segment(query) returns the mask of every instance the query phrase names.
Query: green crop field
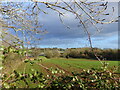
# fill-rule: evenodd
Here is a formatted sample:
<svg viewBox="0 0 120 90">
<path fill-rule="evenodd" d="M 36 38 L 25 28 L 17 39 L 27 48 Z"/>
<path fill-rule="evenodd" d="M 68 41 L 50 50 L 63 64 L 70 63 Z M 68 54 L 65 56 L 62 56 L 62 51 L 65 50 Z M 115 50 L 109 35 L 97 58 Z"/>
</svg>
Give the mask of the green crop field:
<svg viewBox="0 0 120 90">
<path fill-rule="evenodd" d="M 47 60 L 43 61 L 46 63 L 50 63 L 60 65 L 60 66 L 65 68 L 70 67 L 80 68 L 85 69 L 93 68 L 97 68 L 101 67 L 102 64 L 98 61 L 97 60 L 83 59 L 49 59 L 51 60 Z M 116 66 L 118 66 L 118 61 L 107 61 L 105 62 L 109 63 L 109 67 Z"/>
<path fill-rule="evenodd" d="M 13 69 L 17 69 L 17 71 L 22 72 L 23 72 L 23 71 L 27 73 L 28 71 L 28 73 L 31 72 L 31 69 L 36 69 L 43 72 L 44 73 L 46 73 L 46 71 L 42 66 L 49 68 L 51 68 L 51 67 L 55 69 L 56 68 L 57 68 L 70 72 L 74 71 L 78 71 L 78 72 L 82 69 L 89 69 L 93 68 L 97 69 L 101 67 L 102 65 L 98 60 L 84 59 L 74 59 L 58 58 L 48 59 L 44 57 L 39 57 L 42 58 L 42 61 L 39 61 L 35 60 L 32 62 L 36 62 L 32 65 L 29 64 L 31 63 L 22 63 L 18 65 L 16 66 L 18 67 L 14 67 L 11 69 L 15 68 Z M 107 67 L 111 69 L 115 66 L 116 67 L 118 67 L 118 61 L 104 61 L 110 64 L 107 65 L 109 66 Z M 9 69 L 11 68 L 7 69 L 9 73 L 13 70 Z M 40 64 L 42 65 L 39 65 Z"/>
</svg>

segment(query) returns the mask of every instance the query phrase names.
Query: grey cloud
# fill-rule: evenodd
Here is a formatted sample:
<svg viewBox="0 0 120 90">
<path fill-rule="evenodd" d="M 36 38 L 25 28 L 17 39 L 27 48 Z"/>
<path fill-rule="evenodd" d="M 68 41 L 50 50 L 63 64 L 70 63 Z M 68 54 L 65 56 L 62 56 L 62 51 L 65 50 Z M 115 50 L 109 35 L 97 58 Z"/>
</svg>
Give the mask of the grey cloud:
<svg viewBox="0 0 120 90">
<path fill-rule="evenodd" d="M 74 15 L 73 15 L 69 13 L 65 13 L 68 15 L 64 17 L 66 18 L 63 18 L 65 24 L 70 26 L 73 29 L 68 30 L 70 29 L 66 29 L 66 27 L 62 24 L 61 23 L 58 15 L 57 12 L 54 11 L 50 9 L 46 9 L 45 7 L 42 7 L 44 11 L 45 9 L 45 11 L 49 13 L 47 14 L 42 14 L 38 17 L 42 17 L 43 18 L 39 18 L 39 20 L 43 25 L 44 23 L 44 27 L 49 33 L 44 36 L 45 39 L 55 38 L 64 39 L 80 38 L 87 38 L 87 36 L 84 32 L 83 28 L 79 28 L 75 27 L 78 25 L 78 20 L 75 19 Z M 103 25 L 103 32 L 102 30 L 99 34 L 92 36 L 96 38 L 101 38 L 101 37 L 105 38 L 109 36 L 113 36 L 111 35 L 116 34 L 117 30 L 117 24 L 111 24 L 107 25 Z M 109 3 L 108 10 L 106 11 L 110 12 L 111 9 L 114 5 L 116 13 L 115 16 L 117 15 L 117 7 L 116 3 Z M 96 31 L 94 27 L 94 30 L 93 28 L 89 28 L 92 26 L 90 25 L 88 29 L 89 29 L 89 31 L 93 33 L 94 32 Z M 102 26 L 98 25 L 96 26 L 100 27 Z"/>
<path fill-rule="evenodd" d="M 75 18 L 75 17 L 68 13 L 68 17 L 63 18 L 64 21 L 67 26 L 68 24 L 71 28 L 72 29 L 67 29 L 60 21 L 59 17 L 56 12 L 52 11 L 54 10 L 46 9 L 49 14 L 42 14 L 38 17 L 42 17 L 43 18 L 39 18 L 39 22 L 40 22 L 44 25 L 43 28 L 44 30 L 45 28 L 48 32 L 48 33 L 44 35 L 42 42 L 41 40 L 41 45 L 46 46 L 44 45 L 49 46 L 49 45 L 51 46 L 70 45 L 71 45 L 71 46 L 76 44 L 77 46 L 77 43 L 81 43 L 82 44 L 81 42 L 84 42 L 88 36 L 85 33 L 83 29 L 84 28 L 79 27 L 79 28 L 77 27 L 78 23 L 78 22 Z M 118 32 L 118 24 L 116 23 L 113 24 L 103 25 L 103 30 L 99 33 L 91 37 L 96 39 L 92 39 L 97 42 L 98 41 L 102 41 L 108 43 L 108 42 L 104 40 L 107 40 L 109 38 L 113 37 L 111 36 L 116 36 Z M 90 24 L 88 29 L 91 33 L 93 35 L 96 30 L 91 25 Z M 97 26 L 100 27 L 102 26 L 98 24 Z M 113 6 L 116 6 L 112 4 L 110 4 Z M 115 17 L 117 15 L 116 13 Z M 70 43 L 73 42 L 75 43 Z M 110 5 L 109 7 L 111 7 Z M 108 11 L 110 11 L 109 9 Z"/>
</svg>

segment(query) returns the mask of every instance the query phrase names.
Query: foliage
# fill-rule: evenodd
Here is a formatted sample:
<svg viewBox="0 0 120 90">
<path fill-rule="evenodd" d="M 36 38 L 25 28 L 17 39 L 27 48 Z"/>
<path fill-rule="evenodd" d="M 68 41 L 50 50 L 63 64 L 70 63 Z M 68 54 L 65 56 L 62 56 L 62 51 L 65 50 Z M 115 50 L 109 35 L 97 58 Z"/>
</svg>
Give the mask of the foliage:
<svg viewBox="0 0 120 90">
<path fill-rule="evenodd" d="M 60 54 L 58 50 L 53 50 L 53 57 L 60 57 Z"/>
<path fill-rule="evenodd" d="M 37 57 L 41 54 L 41 50 L 37 50 L 37 48 L 34 48 L 33 50 L 32 48 L 30 54 L 29 52 L 30 56 Z"/>
<path fill-rule="evenodd" d="M 72 72 L 72 75 L 66 75 L 66 74 L 63 70 L 57 69 L 51 69 L 50 67 L 49 71 L 53 74 L 45 76 L 40 72 L 38 70 L 30 69 L 34 72 L 32 73 L 27 73 L 29 74 L 23 73 L 24 72 L 18 73 L 15 69 L 14 71 L 11 75 L 9 79 L 3 84 L 3 88 L 31 88 L 31 85 L 31 84 L 35 84 L 34 85 L 32 88 L 47 89 L 59 89 L 63 90 L 72 89 L 80 89 L 84 90 L 91 89 L 116 89 L 116 90 L 120 87 L 118 87 L 119 83 L 119 75 L 118 75 L 113 71 L 108 70 L 107 67 L 104 67 L 98 70 L 94 69 L 94 68 L 86 70 L 82 70 L 81 73 L 76 73 Z M 4 75 L 2 78 L 4 82 L 8 76 Z M 24 63 L 29 63 L 29 60 L 28 62 L 24 61 L 26 62 Z M 21 83 L 23 83 L 22 85 L 18 85 Z M 32 64 L 34 64 L 33 62 Z M 31 61 L 30 62 L 31 64 Z"/>
<path fill-rule="evenodd" d="M 47 51 L 45 51 L 45 56 L 48 58 L 52 58 L 53 56 L 53 54 L 51 50 Z"/>
<path fill-rule="evenodd" d="M 67 56 L 69 56 L 69 58 L 78 58 L 93 59 L 97 59 L 95 55 L 94 54 L 95 52 L 97 56 L 102 60 L 109 60 L 118 61 L 118 53 L 119 49 L 107 49 L 93 48 L 94 50 L 94 52 L 90 50 L 92 49 L 87 47 L 85 48 L 73 48 L 63 49 L 62 52 L 60 48 L 41 48 L 27 49 L 32 52 L 28 52 L 29 54 L 30 55 L 36 57 L 40 55 L 41 53 L 45 55 L 42 56 L 46 56 L 48 58 L 64 57 L 65 58 Z"/>
<path fill-rule="evenodd" d="M 45 50 L 45 56 L 48 58 L 54 58 L 52 57 L 56 58 L 54 57 L 60 57 L 60 54 L 58 50 L 53 50 L 55 49 L 51 50 Z"/>
<path fill-rule="evenodd" d="M 118 49 L 104 49 L 94 48 L 93 47 L 94 51 L 95 52 L 91 51 L 91 48 L 73 48 L 69 49 L 66 49 L 64 53 L 64 57 L 68 55 L 69 57 L 74 58 L 85 58 L 96 59 L 95 55 L 93 54 L 96 53 L 98 57 L 102 60 L 118 60 Z"/>
<path fill-rule="evenodd" d="M 65 90 L 69 89 L 81 89 L 85 90 L 90 89 L 115 89 L 117 90 L 119 87 L 119 76 L 116 72 L 116 68 L 112 69 L 114 70 L 110 70 L 107 68 L 107 64 L 103 64 L 106 65 L 101 68 L 97 69 L 93 68 L 86 70 L 82 69 L 80 73 L 71 72 L 73 73 L 71 74 L 66 74 L 66 71 L 59 69 L 60 68 L 55 69 L 49 68 L 48 71 L 50 74 L 45 76 L 38 70 L 30 68 L 32 72 L 28 73 L 24 72 L 18 72 L 16 69 L 16 68 L 9 74 L 1 74 L 1 76 L 0 78 L 3 80 L 2 85 L 2 89 L 7 88 L 13 88 L 11 89 L 20 88 L 31 88 L 48 89 L 61 89 Z M 5 53 L 7 53 L 11 52 L 18 53 L 16 49 L 13 49 L 9 47 L 9 50 L 6 48 L 2 48 L 1 46 L 0 50 L 4 51 L 10 51 Z M 31 67 L 32 66 L 37 63 L 34 61 L 28 60 L 30 59 L 25 59 L 23 63 L 30 63 Z M 4 56 L 1 57 L 4 59 Z M 20 53 L 21 55 L 24 53 Z"/>
</svg>

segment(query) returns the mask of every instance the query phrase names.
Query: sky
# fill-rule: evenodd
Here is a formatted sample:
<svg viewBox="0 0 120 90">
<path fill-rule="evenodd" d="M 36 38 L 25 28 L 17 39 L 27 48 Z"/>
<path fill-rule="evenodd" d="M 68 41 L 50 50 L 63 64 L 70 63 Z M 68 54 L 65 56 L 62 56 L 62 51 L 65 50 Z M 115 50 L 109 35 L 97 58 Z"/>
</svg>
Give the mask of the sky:
<svg viewBox="0 0 120 90">
<path fill-rule="evenodd" d="M 43 6 L 41 6 L 41 9 L 49 13 L 47 14 L 43 14 L 43 13 L 38 16 L 38 19 L 39 23 L 43 25 L 42 29 L 45 30 L 43 29 L 47 30 L 48 34 L 47 32 L 46 34 L 39 36 L 43 38 L 40 41 L 39 45 L 37 45 L 38 47 L 43 48 L 56 48 L 54 47 L 61 48 L 74 48 L 89 47 L 88 35 L 85 33 L 83 28 L 81 27 L 76 27 L 79 25 L 79 21 L 75 19 L 74 15 L 70 13 L 66 12 L 65 17 L 63 17 L 64 24 L 62 23 L 61 22 L 59 17 L 57 13 L 54 11 L 50 9 L 47 9 Z M 114 48 L 112 49 L 118 48 L 118 24 L 117 22 L 115 23 L 102 25 L 98 24 L 97 27 L 102 31 L 98 33 L 94 27 L 90 24 L 87 24 L 87 28 L 88 30 L 91 34 L 92 43 L 93 47 L 102 48 L 102 49 L 107 48 Z M 112 2 L 108 4 L 108 11 L 107 9 L 106 13 L 111 11 L 113 6 L 115 9 L 115 10 L 114 14 L 111 13 L 111 16 L 107 17 L 104 17 L 110 19 L 114 18 L 118 16 L 118 6 L 117 2 L 115 3 Z M 69 30 L 66 26 L 69 26 L 70 28 Z M 103 18 L 103 15 L 102 17 L 99 18 Z"/>
<path fill-rule="evenodd" d="M 68 13 L 67 14 L 65 18 L 63 18 L 65 24 L 64 26 L 62 23 L 61 23 L 59 18 L 57 14 L 53 11 L 49 10 L 48 13 L 50 14 L 46 15 L 44 14 L 39 17 L 43 17 L 39 19 L 42 22 L 43 26 L 43 28 L 47 30 L 49 32 L 41 37 L 43 38 L 40 42 L 40 43 L 39 47 L 44 48 L 51 48 L 55 47 L 60 48 L 76 48 L 87 47 L 91 46 L 89 44 L 88 37 L 83 30 L 83 28 L 79 27 L 79 28 L 77 27 L 78 23 L 78 22 L 72 14 Z M 118 23 L 111 23 L 113 24 L 97 25 L 101 30 L 101 32 L 96 34 L 96 29 L 91 27 L 91 25 L 88 25 L 88 30 L 91 32 L 92 36 L 91 34 L 92 43 L 93 47 L 102 48 L 118 48 Z M 113 17 L 117 17 L 118 15 L 117 7 L 118 9 L 117 3 L 110 3 L 107 11 L 110 12 L 112 11 L 110 11 L 114 5 L 115 9 L 115 15 L 114 13 Z M 71 29 L 66 28 L 66 26 L 65 26 L 66 25 L 70 26 Z M 111 16 L 108 18 L 112 18 L 112 16 Z"/>
</svg>

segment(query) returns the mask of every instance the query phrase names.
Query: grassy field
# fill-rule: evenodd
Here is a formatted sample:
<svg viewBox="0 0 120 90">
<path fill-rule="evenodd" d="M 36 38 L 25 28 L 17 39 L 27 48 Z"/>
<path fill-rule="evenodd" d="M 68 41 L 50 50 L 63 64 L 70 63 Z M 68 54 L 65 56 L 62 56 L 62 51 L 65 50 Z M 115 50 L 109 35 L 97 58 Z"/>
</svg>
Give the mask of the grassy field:
<svg viewBox="0 0 120 90">
<path fill-rule="evenodd" d="M 45 60 L 44 63 L 49 63 L 50 65 L 50 63 L 59 65 L 64 68 L 71 67 L 82 69 L 86 69 L 95 68 L 99 68 L 103 65 L 98 61 L 97 60 L 83 59 L 51 59 L 49 60 Z M 118 65 L 118 61 L 107 61 L 105 62 L 109 63 L 109 67 L 116 66 Z"/>
<path fill-rule="evenodd" d="M 40 58 L 44 59 L 41 61 L 43 62 L 35 60 L 32 62 L 36 62 L 32 65 L 29 64 L 31 63 L 18 63 L 20 64 L 16 63 L 18 64 L 14 66 L 17 66 L 13 68 L 17 69 L 18 72 L 24 72 L 28 73 L 33 71 L 30 70 L 34 69 L 38 69 L 36 70 L 40 71 L 44 73 L 47 73 L 46 69 L 44 67 L 50 68 L 51 68 L 51 67 L 55 69 L 56 68 L 62 69 L 63 70 L 67 72 L 70 72 L 75 71 L 80 72 L 81 69 L 86 69 L 95 68 L 99 68 L 103 65 L 98 61 L 97 60 L 83 59 L 74 59 L 58 58 L 49 59 L 42 57 Z M 108 68 L 111 69 L 115 66 L 116 67 L 118 67 L 118 61 L 107 61 L 105 62 L 109 63 Z M 12 70 L 9 68 L 7 71 L 10 73 Z M 45 66 L 43 67 L 41 66 Z"/>
<path fill-rule="evenodd" d="M 34 73 L 33 69 L 43 73 L 45 76 L 49 74 L 50 75 L 52 74 L 51 71 L 46 70 L 45 68 L 50 68 L 52 67 L 54 69 L 58 68 L 66 72 L 64 73 L 67 75 L 72 75 L 71 72 L 81 72 L 82 69 L 98 68 L 100 68 L 102 66 L 100 62 L 96 60 L 84 59 L 72 59 L 60 58 L 56 58 L 48 59 L 44 57 L 39 57 L 42 58 L 42 61 L 35 60 L 31 61 L 35 63 L 31 65 L 30 63 L 25 63 L 22 61 L 17 62 L 19 61 L 17 61 L 12 63 L 8 63 L 10 64 L 9 67 L 8 66 L 7 64 L 5 68 L 4 66 L 4 72 L 9 75 L 9 74 L 13 72 L 13 70 L 15 70 L 19 73 L 32 73 L 30 74 Z M 107 61 L 108 64 L 109 62 L 109 69 L 111 69 L 115 66 L 116 67 L 118 67 L 118 61 Z M 28 82 L 28 84 L 31 86 L 28 88 L 33 88 L 38 84 L 36 83 L 32 83 L 29 78 L 25 80 L 29 81 Z M 26 84 L 21 81 L 21 82 L 16 83 L 16 85 L 22 88 L 23 86 L 24 88 Z M 10 66 L 11 65 L 12 68 L 10 68 Z"/>
</svg>

